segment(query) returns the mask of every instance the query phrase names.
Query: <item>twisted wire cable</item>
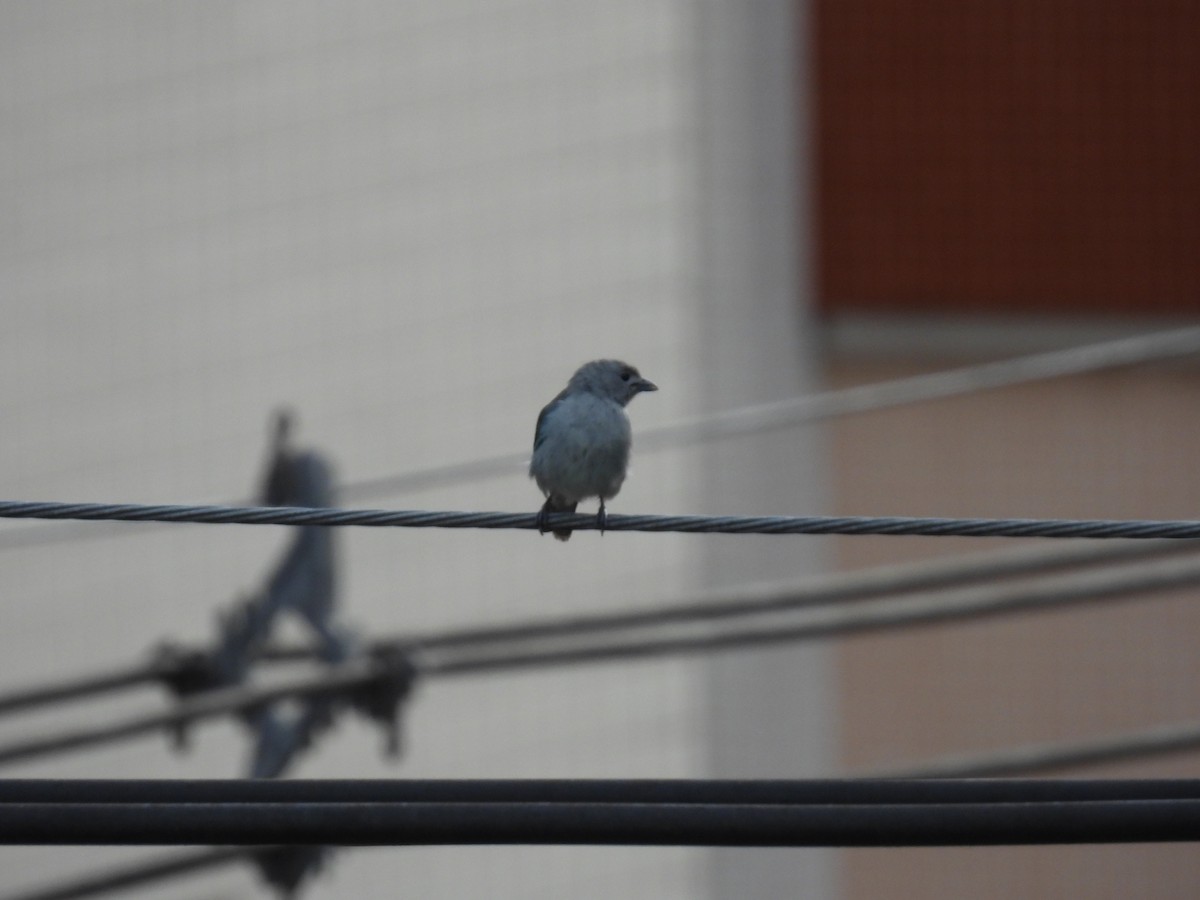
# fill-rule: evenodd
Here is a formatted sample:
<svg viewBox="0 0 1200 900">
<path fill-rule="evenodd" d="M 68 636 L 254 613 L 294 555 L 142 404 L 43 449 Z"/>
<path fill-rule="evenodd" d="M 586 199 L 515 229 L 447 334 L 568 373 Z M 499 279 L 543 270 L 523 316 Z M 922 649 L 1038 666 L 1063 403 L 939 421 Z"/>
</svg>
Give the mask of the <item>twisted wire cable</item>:
<svg viewBox="0 0 1200 900">
<path fill-rule="evenodd" d="M 545 529 L 780 535 L 816 534 L 1074 538 L 1183 539 L 1200 538 L 1200 520 L 1081 520 L 1071 519 L 815 516 L 608 515 L 603 530 L 594 515 L 554 513 L 546 517 Z M 0 518 L 254 525 L 305 525 L 414 528 L 539 530 L 538 517 L 532 513 L 279 507 L 162 505 L 0 501 Z"/>
<path fill-rule="evenodd" d="M 1013 358 L 741 407 L 640 430 L 636 439 L 639 453 L 758 433 L 796 425 L 1050 379 L 1162 361 L 1200 353 L 1200 326 L 1190 326 Z M 528 459 L 528 450 L 437 465 L 339 484 L 338 495 L 349 503 L 452 484 L 460 484 L 520 473 Z M 34 526 L 0 532 L 0 550 L 79 540 L 125 532 L 102 529 L 89 529 L 66 523 L 53 526 Z"/>
</svg>

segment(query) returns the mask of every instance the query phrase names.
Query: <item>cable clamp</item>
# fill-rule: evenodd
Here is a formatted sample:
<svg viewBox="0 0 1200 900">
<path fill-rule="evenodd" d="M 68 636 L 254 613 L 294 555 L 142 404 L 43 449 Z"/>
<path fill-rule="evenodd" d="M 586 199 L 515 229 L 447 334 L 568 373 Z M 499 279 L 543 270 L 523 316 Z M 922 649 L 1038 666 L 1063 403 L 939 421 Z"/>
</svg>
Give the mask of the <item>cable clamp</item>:
<svg viewBox="0 0 1200 900">
<path fill-rule="evenodd" d="M 389 757 L 397 757 L 401 749 L 401 740 L 399 720 L 400 707 L 410 694 L 417 676 L 417 670 L 406 652 L 395 647 L 388 647 L 372 653 L 374 664 L 378 670 L 378 675 L 352 691 L 350 695 L 351 702 L 358 711 L 381 726 L 385 733 L 385 751 Z"/>
</svg>

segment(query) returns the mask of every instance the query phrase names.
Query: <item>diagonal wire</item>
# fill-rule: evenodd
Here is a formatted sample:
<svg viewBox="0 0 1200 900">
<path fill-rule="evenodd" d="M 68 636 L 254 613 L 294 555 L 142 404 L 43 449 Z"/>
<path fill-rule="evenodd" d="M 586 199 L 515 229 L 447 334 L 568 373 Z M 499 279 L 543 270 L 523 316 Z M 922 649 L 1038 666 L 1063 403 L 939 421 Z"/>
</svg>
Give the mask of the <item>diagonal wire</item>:
<svg viewBox="0 0 1200 900">
<path fill-rule="evenodd" d="M 629 632 L 585 634 L 580 640 L 514 641 L 458 648 L 412 645 L 421 674 L 445 676 L 617 661 L 766 646 L 943 623 L 972 620 L 990 616 L 1064 608 L 1069 605 L 1114 600 L 1149 592 L 1168 591 L 1200 585 L 1200 559 L 1188 558 L 1177 560 L 1157 560 L 1117 569 L 1045 578 L 1011 585 L 969 587 L 930 596 L 919 595 L 861 601 L 850 606 L 828 605 L 796 609 L 784 614 L 747 616 L 744 623 L 733 620 L 700 620 L 670 627 Z"/>
<path fill-rule="evenodd" d="M 377 641 L 377 647 L 415 646 L 425 650 L 558 637 L 576 638 L 625 630 L 743 618 L 901 595 L 1046 574 L 1082 567 L 1122 565 L 1155 558 L 1197 553 L 1200 545 L 1185 541 L 1136 541 L 1107 544 L 1084 541 L 1077 543 L 1023 546 L 963 554 L 956 557 L 881 565 L 859 570 L 818 575 L 792 581 L 748 585 L 734 590 L 713 591 L 694 599 L 641 609 L 549 617 L 459 629 L 450 632 Z M 311 650 L 301 649 L 268 651 L 267 658 L 311 658 Z"/>
<path fill-rule="evenodd" d="M 11 896 L 4 900 L 71 900 L 108 894 L 184 875 L 189 875 L 230 864 L 270 849 L 265 847 L 223 847 L 181 853 L 106 871 L 57 886 Z"/>
<path fill-rule="evenodd" d="M 765 432 L 780 428 L 988 390 L 1200 353 L 1200 327 L 1186 327 L 943 371 L 743 407 L 638 431 L 637 451 L 641 452 Z M 528 458 L 528 451 L 439 466 L 345 484 L 340 491 L 348 500 L 391 495 L 518 472 Z"/>
<path fill-rule="evenodd" d="M 387 676 L 388 668 L 381 663 L 354 661 L 326 669 L 320 675 L 295 678 L 265 687 L 236 687 L 211 691 L 179 702 L 167 711 L 139 715 L 89 728 L 71 729 L 60 733 L 11 742 L 0 747 L 0 764 L 14 763 L 46 755 L 110 743 L 164 730 L 174 729 L 207 719 L 256 708 L 287 698 L 345 694 Z"/>
<path fill-rule="evenodd" d="M 935 590 L 981 582 L 1050 573 L 1080 567 L 1126 563 L 1171 555 L 1196 553 L 1200 546 L 1187 541 L 1141 541 L 1102 543 L 1083 541 L 1012 547 L 964 554 L 955 557 L 885 565 L 855 571 L 813 576 L 791 582 L 754 584 L 648 609 L 617 610 L 604 613 L 547 617 L 459 629 L 441 633 L 404 636 L 373 642 L 374 651 L 413 646 L 429 649 L 562 636 L 579 637 L 584 635 L 694 621 L 731 618 L 922 591 Z M 52 683 L 0 694 L 0 716 L 55 703 L 64 702 L 158 682 L 178 668 L 171 655 L 161 656 L 149 663 L 113 671 L 95 672 Z M 312 648 L 276 648 L 263 652 L 264 661 L 312 660 Z"/>
<path fill-rule="evenodd" d="M 1200 750 L 1200 722 L 1190 721 L 1155 726 L 1139 730 L 1087 739 L 1026 745 L 989 752 L 948 756 L 925 762 L 872 770 L 866 777 L 889 778 L 1004 778 L 1016 775 L 1038 774 L 1063 769 L 1076 769 Z"/>
<path fill-rule="evenodd" d="M 32 688 L 19 689 L 0 695 L 0 715 L 15 713 L 51 704 L 70 701 L 145 685 L 160 680 L 172 670 L 152 663 L 130 666 L 123 669 L 95 673 Z"/>
<path fill-rule="evenodd" d="M 794 642 L 921 625 L 964 621 L 985 616 L 1061 608 L 1068 604 L 1112 600 L 1152 591 L 1166 591 L 1200 584 L 1200 560 L 1187 558 L 1179 560 L 1155 560 L 1122 569 L 1040 579 L 1028 584 L 976 587 L 947 592 L 942 596 L 916 596 L 866 601 L 846 607 L 834 605 L 798 609 L 790 615 L 749 616 L 747 625 L 720 619 L 630 633 L 586 634 L 577 640 L 522 640 L 455 647 L 452 641 L 423 648 L 419 639 L 403 641 L 398 646 L 412 662 L 419 677 L 454 676 L 650 658 Z M 328 670 L 328 674 L 298 679 L 269 688 L 230 689 L 183 702 L 170 711 L 147 714 L 93 728 L 75 729 L 0 746 L 0 764 L 12 763 L 78 748 L 112 742 L 259 705 L 282 698 L 349 691 L 388 675 L 384 664 L 349 663 Z"/>
</svg>

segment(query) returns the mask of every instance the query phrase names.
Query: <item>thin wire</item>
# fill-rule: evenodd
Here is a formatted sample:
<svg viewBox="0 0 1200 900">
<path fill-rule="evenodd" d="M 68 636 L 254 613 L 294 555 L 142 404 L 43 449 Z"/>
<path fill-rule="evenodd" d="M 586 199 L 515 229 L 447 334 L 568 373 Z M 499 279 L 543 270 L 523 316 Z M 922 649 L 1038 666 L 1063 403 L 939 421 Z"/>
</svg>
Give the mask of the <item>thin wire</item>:
<svg viewBox="0 0 1200 900">
<path fill-rule="evenodd" d="M 440 650 L 435 646 L 423 652 L 419 644 L 415 646 L 417 665 L 422 675 L 455 675 L 584 664 L 766 646 L 941 623 L 971 620 L 988 616 L 1064 608 L 1072 604 L 1107 601 L 1149 592 L 1171 590 L 1200 585 L 1200 559 L 1153 561 L 1110 571 L 1106 570 L 1041 579 L 1028 584 L 974 587 L 928 596 L 923 595 L 865 601 L 847 607 L 834 605 L 798 609 L 789 613 L 748 617 L 745 624 L 728 620 L 697 621 L 671 627 L 585 636 L 578 640 L 524 641 Z"/>
<path fill-rule="evenodd" d="M 183 875 L 187 875 L 233 863 L 270 849 L 265 847 L 237 847 L 212 849 L 181 853 L 144 863 L 114 869 L 58 886 L 10 896 L 2 900 L 73 900 L 115 892 Z"/>
<path fill-rule="evenodd" d="M 922 596 L 866 601 L 849 607 L 829 606 L 798 609 L 789 615 L 755 615 L 745 626 L 717 620 L 647 630 L 642 634 L 621 632 L 577 639 L 527 640 L 484 643 L 478 647 L 446 645 L 423 648 L 419 643 L 397 644 L 411 661 L 419 677 L 451 676 L 555 666 L 588 664 L 762 646 L 1018 612 L 1060 608 L 1068 604 L 1111 600 L 1144 592 L 1175 589 L 1200 584 L 1200 559 L 1150 561 L 1121 569 L 1042 579 L 1031 584 L 962 589 L 931 597 Z M 61 732 L 0 746 L 0 764 L 18 762 L 68 750 L 111 742 L 253 707 L 284 698 L 351 691 L 387 677 L 390 670 L 382 664 L 347 663 L 316 676 L 264 688 L 235 688 L 184 701 L 170 711 L 143 715 L 110 724 Z"/>
<path fill-rule="evenodd" d="M 1200 538 L 1200 520 L 1110 520 L 820 516 L 609 515 L 602 529 L 594 515 L 553 513 L 544 522 L 546 530 L 555 529 L 687 533 L 783 535 L 816 534 L 999 537 L 1171 539 Z M 210 524 L 343 526 L 507 530 L 539 530 L 538 516 L 530 513 L 281 507 L 162 505 L 0 501 L 0 518 L 26 518 Z"/>
<path fill-rule="evenodd" d="M 1001 778 L 1014 775 L 1032 774 L 1069 768 L 1074 769 L 1181 753 L 1200 749 L 1200 722 L 1185 722 L 1158 726 L 1141 730 L 1085 740 L 1039 744 L 1003 749 L 989 753 L 942 757 L 925 763 L 874 770 L 868 777 L 897 778 Z"/>
<path fill-rule="evenodd" d="M 146 685 L 162 677 L 165 673 L 160 665 L 140 665 L 121 670 L 93 674 L 38 687 L 21 689 L 0 695 L 0 715 L 11 714 L 47 705 L 81 699 L 88 697 Z"/>
<path fill-rule="evenodd" d="M 1021 546 L 964 554 L 953 558 L 885 565 L 858 571 L 810 577 L 794 582 L 749 585 L 651 609 L 635 609 L 597 614 L 535 619 L 421 635 L 394 636 L 370 644 L 375 653 L 398 647 L 439 648 L 590 634 L 698 620 L 736 617 L 920 591 L 1104 564 L 1113 564 L 1198 551 L 1200 546 L 1184 541 L 1141 541 L 1098 544 L 1084 541 L 1078 544 Z M 114 672 L 97 672 L 50 684 L 0 694 L 0 716 L 30 709 L 154 683 L 173 671 L 169 660 L 160 659 L 148 664 Z M 261 658 L 266 662 L 313 660 L 311 647 L 267 649 Z"/>
<path fill-rule="evenodd" d="M 1164 360 L 1200 352 L 1200 327 L 1186 327 L 867 385 L 829 391 L 771 403 L 753 405 L 638 431 L 638 453 L 711 440 L 741 436 L 822 420 L 952 397 L 977 391 Z M 528 450 L 410 471 L 340 484 L 338 495 L 351 502 L 519 473 L 528 460 Z M 0 550 L 135 532 L 66 525 L 8 529 L 0 533 Z"/>
<path fill-rule="evenodd" d="M 14 763 L 51 754 L 109 743 L 169 729 L 174 729 L 207 719 L 263 706 L 286 698 L 344 694 L 389 677 L 390 670 L 386 665 L 375 662 L 353 661 L 325 669 L 320 675 L 288 680 L 266 687 L 239 687 L 211 691 L 179 702 L 167 711 L 140 715 L 99 726 L 66 730 L 56 734 L 16 741 L 0 747 L 0 764 Z"/>
<path fill-rule="evenodd" d="M 921 591 L 929 591 L 1085 567 L 1128 564 L 1141 560 L 1200 551 L 1200 546 L 1186 541 L 1147 541 L 1106 544 L 1084 542 L 1064 548 L 1054 545 L 1025 546 L 964 554 L 956 557 L 877 566 L 862 570 L 814 576 L 790 582 L 749 585 L 732 591 L 712 592 L 691 600 L 650 608 L 571 616 L 544 617 L 435 634 L 387 638 L 375 642 L 376 648 L 413 647 L 428 650 L 520 641 L 538 638 L 577 637 L 632 629 L 779 613 L 830 604 L 842 604 Z M 265 658 L 292 659 L 312 658 L 307 647 L 293 650 L 266 651 Z"/>
<path fill-rule="evenodd" d="M 636 447 L 639 453 L 712 440 L 743 436 L 822 420 L 952 397 L 958 395 L 1173 358 L 1200 352 L 1200 327 L 1186 327 L 950 370 L 841 389 L 769 403 L 750 405 L 706 416 L 699 416 L 672 424 L 639 430 Z M 348 500 L 391 495 L 510 474 L 519 470 L 529 457 L 527 451 L 410 471 L 405 473 L 347 483 L 339 491 Z"/>
</svg>

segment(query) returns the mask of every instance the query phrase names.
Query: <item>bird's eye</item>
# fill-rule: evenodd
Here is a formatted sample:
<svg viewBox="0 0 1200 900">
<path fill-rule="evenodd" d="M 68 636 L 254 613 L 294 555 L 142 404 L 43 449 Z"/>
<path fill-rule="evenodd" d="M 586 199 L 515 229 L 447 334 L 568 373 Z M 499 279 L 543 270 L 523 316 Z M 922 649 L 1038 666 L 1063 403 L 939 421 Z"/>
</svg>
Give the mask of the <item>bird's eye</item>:
<svg viewBox="0 0 1200 900">
<path fill-rule="evenodd" d="M 621 377 L 623 381 L 628 382 L 631 378 L 633 376 L 633 372 L 630 370 L 626 370 L 622 372 Z"/>
</svg>

